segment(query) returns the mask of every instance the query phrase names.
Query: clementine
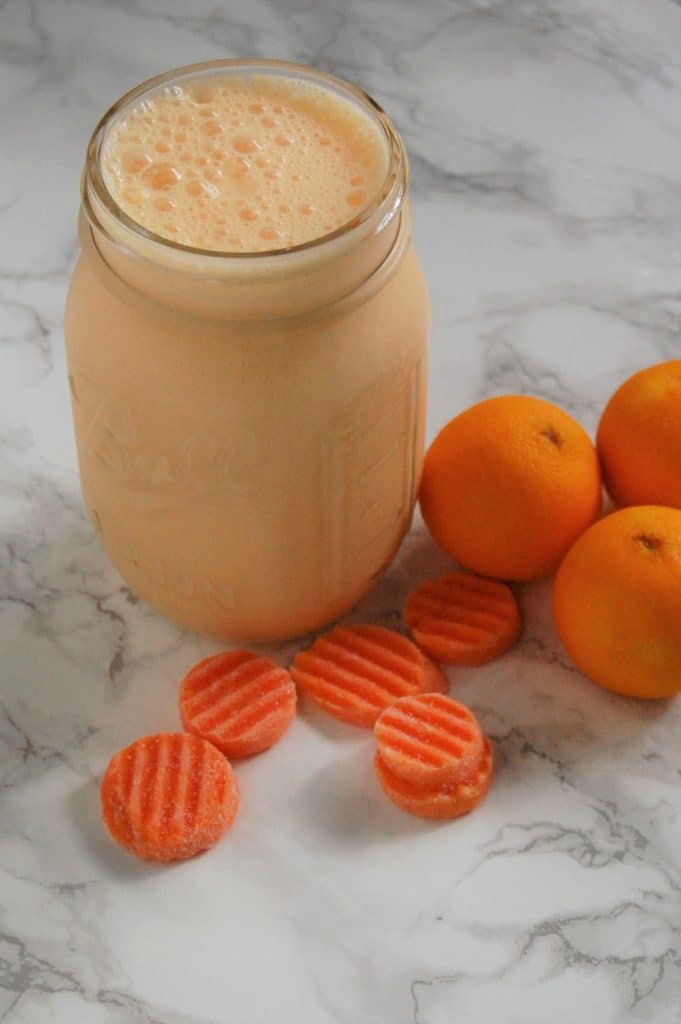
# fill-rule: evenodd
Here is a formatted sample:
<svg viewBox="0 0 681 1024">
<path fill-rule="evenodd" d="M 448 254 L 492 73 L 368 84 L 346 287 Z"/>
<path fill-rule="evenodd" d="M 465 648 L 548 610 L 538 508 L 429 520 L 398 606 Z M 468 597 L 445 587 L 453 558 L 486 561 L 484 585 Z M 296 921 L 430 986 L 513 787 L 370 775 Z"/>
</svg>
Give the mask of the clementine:
<svg viewBox="0 0 681 1024">
<path fill-rule="evenodd" d="M 509 580 L 531 580 L 551 573 L 576 538 L 595 520 L 601 508 L 601 479 L 596 449 L 583 428 L 563 410 L 548 402 L 532 396 L 506 395 L 479 402 L 450 421 L 436 437 L 426 455 L 420 493 L 421 511 L 435 541 L 461 564 L 479 574 Z"/>
<path fill-rule="evenodd" d="M 681 359 L 675 359 L 643 369 L 626 380 L 610 399 L 602 415 L 597 434 L 597 444 L 606 487 L 613 500 L 619 505 L 656 504 L 681 508 Z"/>
<path fill-rule="evenodd" d="M 642 698 L 669 697 L 681 690 L 681 511 L 661 506 L 633 506 L 610 514 L 587 530 L 568 552 L 558 571 L 553 591 L 553 612 L 559 635 L 571 658 L 581 671 L 600 686 L 627 695 Z"/>
</svg>

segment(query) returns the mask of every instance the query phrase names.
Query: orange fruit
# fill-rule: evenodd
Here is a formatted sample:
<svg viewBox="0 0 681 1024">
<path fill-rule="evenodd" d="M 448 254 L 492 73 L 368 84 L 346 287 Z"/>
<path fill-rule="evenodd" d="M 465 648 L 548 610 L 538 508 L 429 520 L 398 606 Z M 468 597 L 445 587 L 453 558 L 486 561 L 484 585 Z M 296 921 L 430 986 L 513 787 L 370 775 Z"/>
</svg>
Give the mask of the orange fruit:
<svg viewBox="0 0 681 1024">
<path fill-rule="evenodd" d="M 586 531 L 569 551 L 558 571 L 553 591 L 553 612 L 559 635 L 571 658 L 581 671 L 599 685 L 626 695 L 643 698 L 669 697 L 681 690 L 681 511 L 660 506 L 634 506 L 610 514 Z"/>
<path fill-rule="evenodd" d="M 428 528 L 438 544 L 464 566 L 481 575 L 512 580 L 531 580 L 551 573 L 576 538 L 596 519 L 601 507 L 601 477 L 596 450 L 584 429 L 561 408 L 533 396 L 507 395 L 482 401 L 452 419 L 435 438 L 426 455 L 420 493 L 421 509 Z"/>
<path fill-rule="evenodd" d="M 619 505 L 655 504 L 681 508 L 681 359 L 675 359 L 643 369 L 626 380 L 610 399 L 601 417 L 597 435 L 597 446 L 606 487 L 614 502 Z"/>
</svg>

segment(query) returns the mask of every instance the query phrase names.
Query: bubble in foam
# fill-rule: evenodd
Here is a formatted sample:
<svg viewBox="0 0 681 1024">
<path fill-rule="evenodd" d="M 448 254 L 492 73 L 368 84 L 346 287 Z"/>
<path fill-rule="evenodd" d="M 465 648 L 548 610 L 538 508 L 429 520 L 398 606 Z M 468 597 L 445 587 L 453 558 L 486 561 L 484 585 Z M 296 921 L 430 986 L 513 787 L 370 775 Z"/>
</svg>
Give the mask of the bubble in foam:
<svg viewBox="0 0 681 1024">
<path fill-rule="evenodd" d="M 143 173 L 142 178 L 149 187 L 155 190 L 160 190 L 170 188 L 176 185 L 182 179 L 182 172 L 172 164 L 168 163 L 153 163 Z"/>
<path fill-rule="evenodd" d="M 125 203 L 134 206 L 138 206 L 142 200 L 142 194 L 139 189 L 129 188 L 125 188 L 121 194 L 121 197 Z"/>
<path fill-rule="evenodd" d="M 142 172 L 152 163 L 152 159 L 146 151 L 137 149 L 123 151 L 121 158 L 121 166 L 123 171 L 130 175 L 136 175 Z"/>
<path fill-rule="evenodd" d="M 250 161 L 244 158 L 233 157 L 225 159 L 223 166 L 224 172 L 229 176 L 237 179 L 242 178 L 248 173 L 250 166 Z"/>
<path fill-rule="evenodd" d="M 252 154 L 261 148 L 259 144 L 254 138 L 242 135 L 232 138 L 232 146 L 239 154 Z"/>
</svg>

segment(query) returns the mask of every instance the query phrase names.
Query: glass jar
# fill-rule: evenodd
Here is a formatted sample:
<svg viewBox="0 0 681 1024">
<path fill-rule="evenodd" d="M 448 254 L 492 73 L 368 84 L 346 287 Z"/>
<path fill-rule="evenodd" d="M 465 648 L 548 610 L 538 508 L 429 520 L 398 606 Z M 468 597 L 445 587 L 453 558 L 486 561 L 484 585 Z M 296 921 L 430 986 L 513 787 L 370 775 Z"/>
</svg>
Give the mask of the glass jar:
<svg viewBox="0 0 681 1024">
<path fill-rule="evenodd" d="M 335 78 L 305 67 L 277 61 L 218 61 L 177 70 L 143 84 L 119 100 L 101 120 L 90 141 L 82 184 L 81 251 L 68 296 L 65 325 L 70 383 L 83 496 L 91 521 L 114 565 L 136 593 L 175 621 L 191 629 L 240 641 L 278 641 L 321 627 L 350 609 L 391 562 L 411 521 L 423 457 L 429 311 L 425 283 L 412 246 L 405 149 L 389 118 L 364 92 Z M 362 108 L 385 138 L 390 165 L 381 193 L 351 224 L 294 249 L 253 253 L 214 252 L 177 244 L 143 229 L 117 205 L 105 186 L 100 165 L 101 144 L 113 119 L 139 97 L 187 78 L 218 71 L 292 76 L 333 91 Z"/>
</svg>

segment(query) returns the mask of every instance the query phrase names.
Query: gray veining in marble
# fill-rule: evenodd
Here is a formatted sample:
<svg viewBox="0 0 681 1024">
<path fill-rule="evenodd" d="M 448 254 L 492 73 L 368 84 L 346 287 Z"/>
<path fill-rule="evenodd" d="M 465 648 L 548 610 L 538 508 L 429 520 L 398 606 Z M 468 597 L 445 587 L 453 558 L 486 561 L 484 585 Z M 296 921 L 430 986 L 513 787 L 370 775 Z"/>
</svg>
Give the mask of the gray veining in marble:
<svg viewBox="0 0 681 1024">
<path fill-rule="evenodd" d="M 111 844 L 98 822 L 98 779 L 112 752 L 142 732 L 176 728 L 175 692 L 185 668 L 216 645 L 183 633 L 137 601 L 108 564 L 83 514 L 78 488 L 62 339 L 63 300 L 74 257 L 79 174 L 89 132 L 108 103 L 140 80 L 171 66 L 226 55 L 271 55 L 311 62 L 362 84 L 392 113 L 410 148 L 417 240 L 434 302 L 429 436 L 456 411 L 487 394 L 526 390 L 563 404 L 591 430 L 608 395 L 626 375 L 647 364 L 680 354 L 681 10 L 669 0 L 375 0 L 215 2 L 211 0 L 0 0 L 0 770 L 0 1020 L 9 1024 L 505 1024 L 680 1024 L 681 1015 L 681 819 L 678 703 L 640 704 L 599 691 L 571 667 L 550 623 L 547 582 L 522 589 L 526 629 L 516 650 L 484 669 L 451 671 L 452 692 L 472 706 L 495 741 L 498 774 L 488 800 L 474 815 L 452 826 L 431 826 L 402 815 L 383 800 L 371 773 L 371 739 L 305 708 L 288 737 L 268 754 L 238 768 L 244 807 L 226 842 L 198 861 L 162 870 L 133 861 Z M 448 566 L 417 522 L 390 573 L 352 616 L 396 626 L 407 589 Z M 285 664 L 297 647 L 272 652 Z"/>
</svg>

